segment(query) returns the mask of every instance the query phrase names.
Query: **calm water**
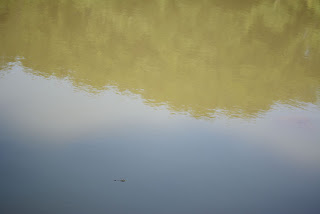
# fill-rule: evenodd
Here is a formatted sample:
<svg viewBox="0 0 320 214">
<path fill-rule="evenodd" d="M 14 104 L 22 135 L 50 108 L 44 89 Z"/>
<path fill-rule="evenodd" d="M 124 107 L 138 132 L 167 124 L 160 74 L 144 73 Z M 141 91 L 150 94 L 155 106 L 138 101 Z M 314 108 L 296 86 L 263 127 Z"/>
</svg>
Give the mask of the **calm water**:
<svg viewBox="0 0 320 214">
<path fill-rule="evenodd" d="M 320 2 L 316 0 L 157 0 L 153 1 L 141 0 L 120 1 L 116 0 L 0 0 L 0 213 L 7 214 L 184 214 L 320 214 Z M 125 178 L 126 182 L 114 182 Z"/>
</svg>

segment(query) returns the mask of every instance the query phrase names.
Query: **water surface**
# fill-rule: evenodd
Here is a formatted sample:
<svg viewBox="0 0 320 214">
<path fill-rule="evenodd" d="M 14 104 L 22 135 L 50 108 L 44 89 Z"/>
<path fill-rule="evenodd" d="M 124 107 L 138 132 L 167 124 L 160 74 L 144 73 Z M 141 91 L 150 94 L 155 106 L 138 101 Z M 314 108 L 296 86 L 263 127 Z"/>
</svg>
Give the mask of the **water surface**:
<svg viewBox="0 0 320 214">
<path fill-rule="evenodd" d="M 320 3 L 314 0 L 244 0 L 201 0 L 197 1 L 179 0 L 134 1 L 98 0 L 33 0 L 1 0 L 0 6 L 0 213 L 98 213 L 176 213 L 228 213 L 319 214 L 320 207 Z M 127 182 L 113 182 L 124 178 Z"/>
</svg>

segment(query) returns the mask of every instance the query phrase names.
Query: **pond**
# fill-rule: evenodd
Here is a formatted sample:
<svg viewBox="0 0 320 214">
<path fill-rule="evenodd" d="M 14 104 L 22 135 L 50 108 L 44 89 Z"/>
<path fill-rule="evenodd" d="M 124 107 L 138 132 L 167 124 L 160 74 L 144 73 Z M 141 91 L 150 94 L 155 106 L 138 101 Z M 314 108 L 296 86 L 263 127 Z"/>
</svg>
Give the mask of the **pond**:
<svg viewBox="0 0 320 214">
<path fill-rule="evenodd" d="M 133 0 L 129 1 L 107 0 L 1 0 L 0 5 L 0 209 L 0 213 L 49 214 L 84 214 L 89 213 L 134 214 L 195 213 L 246 214 L 250 213 L 269 214 L 320 214 L 320 2 L 315 0 L 197 0 Z"/>
</svg>

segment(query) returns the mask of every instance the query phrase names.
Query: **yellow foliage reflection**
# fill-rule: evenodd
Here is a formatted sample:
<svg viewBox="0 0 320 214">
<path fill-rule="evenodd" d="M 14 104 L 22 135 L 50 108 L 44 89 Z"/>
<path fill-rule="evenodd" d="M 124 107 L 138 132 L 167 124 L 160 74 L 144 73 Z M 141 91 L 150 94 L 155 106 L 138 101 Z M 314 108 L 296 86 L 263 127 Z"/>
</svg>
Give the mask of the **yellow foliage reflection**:
<svg viewBox="0 0 320 214">
<path fill-rule="evenodd" d="M 151 104 L 167 103 L 173 111 L 188 111 L 195 117 L 209 117 L 218 109 L 226 110 L 228 114 L 252 117 L 262 111 L 268 110 L 275 102 L 288 103 L 292 104 L 302 102 L 316 103 L 320 79 L 320 30 L 318 21 L 320 17 L 320 1 L 310 0 L 247 0 L 243 1 L 233 0 L 202 0 L 198 1 L 180 0 L 159 0 L 155 1 L 139 0 L 126 1 L 110 0 L 36 0 L 32 1 L 14 0 L 2 0 L 0 4 L 0 46 L 1 66 L 5 66 L 16 57 L 23 57 L 22 63 L 39 75 L 71 79 L 75 86 L 89 86 L 93 93 L 110 85 L 115 85 L 122 91 L 128 90 L 141 95 Z"/>
</svg>

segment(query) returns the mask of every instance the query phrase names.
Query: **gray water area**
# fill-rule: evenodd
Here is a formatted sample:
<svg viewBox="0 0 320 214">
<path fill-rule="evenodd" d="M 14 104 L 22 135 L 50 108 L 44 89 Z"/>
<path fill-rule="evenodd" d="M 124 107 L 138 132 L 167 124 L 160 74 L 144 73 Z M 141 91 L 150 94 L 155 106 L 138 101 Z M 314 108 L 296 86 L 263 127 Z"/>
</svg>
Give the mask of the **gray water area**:
<svg viewBox="0 0 320 214">
<path fill-rule="evenodd" d="M 227 119 L 222 116 L 214 120 L 195 119 L 185 114 L 173 114 L 165 107 L 151 107 L 144 104 L 141 98 L 123 94 L 110 90 L 94 96 L 74 89 L 67 80 L 61 81 L 54 78 L 42 78 L 25 73 L 23 68 L 17 63 L 0 79 L 1 119 L 0 169 L 1 173 L 1 213 L 154 213 L 318 213 L 320 195 L 319 134 L 295 124 L 288 127 L 291 138 L 282 127 L 281 134 L 275 130 L 282 126 L 281 121 L 273 124 L 272 119 L 282 115 L 290 110 L 280 105 L 272 111 L 261 116 L 260 120 Z M 296 109 L 291 111 L 306 115 L 317 112 L 316 108 L 309 107 L 309 111 Z M 115 179 L 126 179 L 126 182 L 114 182 Z M 317 129 L 319 124 L 313 122 L 313 128 Z M 288 126 L 286 118 L 283 123 Z"/>
</svg>

